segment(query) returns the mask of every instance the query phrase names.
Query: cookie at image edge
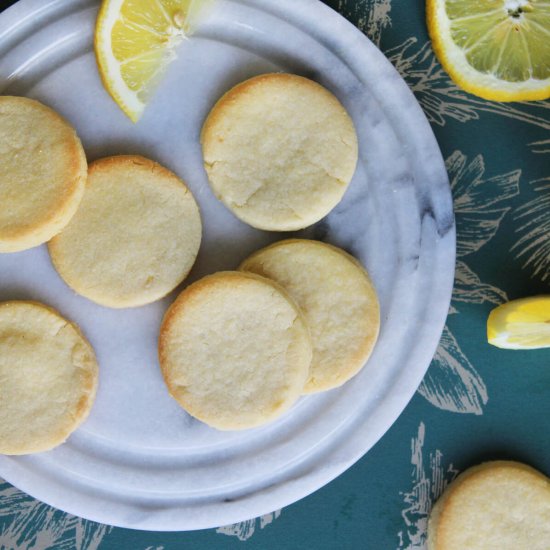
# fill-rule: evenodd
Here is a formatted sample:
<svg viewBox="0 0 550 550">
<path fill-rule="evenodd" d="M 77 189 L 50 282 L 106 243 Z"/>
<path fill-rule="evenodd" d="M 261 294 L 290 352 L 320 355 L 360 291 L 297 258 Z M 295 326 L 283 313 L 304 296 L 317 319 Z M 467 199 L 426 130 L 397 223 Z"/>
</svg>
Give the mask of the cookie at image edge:
<svg viewBox="0 0 550 550">
<path fill-rule="evenodd" d="M 94 401 L 98 378 L 98 368 L 93 349 L 76 325 L 66 320 L 50 307 L 34 302 L 13 301 L 0 303 L 0 411 L 0 454 L 18 455 L 46 451 L 64 442 L 67 438 L 87 417 Z"/>
<path fill-rule="evenodd" d="M 39 245 L 49 240 L 67 225 L 76 211 L 83 195 L 87 171 L 87 161 L 81 142 L 72 126 L 56 112 L 38 101 L 22 97 L 0 96 L 0 204 L 0 253 L 22 251 Z"/>
<path fill-rule="evenodd" d="M 200 246 L 202 229 L 199 209 L 189 189 L 175 174 L 150 159 L 129 155 L 104 158 L 90 164 L 86 190 L 79 209 L 67 227 L 49 243 L 49 251 L 55 268 L 68 285 L 78 293 L 101 305 L 116 308 L 133 307 L 151 303 L 165 296 L 184 280 L 193 266 Z"/>
<path fill-rule="evenodd" d="M 309 373 L 312 349 L 308 328 L 299 309 L 279 286 L 264 278 L 251 274 L 235 272 L 220 272 L 201 279 L 184 290 L 166 313 L 160 330 L 159 345 L 159 358 L 162 373 L 170 393 L 189 414 L 211 426 L 220 430 L 239 430 L 259 426 L 277 418 L 292 406 L 300 396 Z"/>
<path fill-rule="evenodd" d="M 297 75 L 282 73 L 259 75 L 239 84 L 229 91 L 215 104 L 204 124 L 201 136 L 205 168 L 214 194 L 242 221 L 259 229 L 275 231 L 297 230 L 313 224 L 325 216 L 340 202 L 354 174 L 358 158 L 357 136 L 351 118 L 337 98 L 320 84 Z"/>
<path fill-rule="evenodd" d="M 541 473 L 527 465 L 512 461 L 493 461 L 469 468 L 458 476 L 446 489 L 433 508 L 428 523 L 428 550 L 528 550 L 548 550 L 550 546 L 550 480 Z"/>
</svg>

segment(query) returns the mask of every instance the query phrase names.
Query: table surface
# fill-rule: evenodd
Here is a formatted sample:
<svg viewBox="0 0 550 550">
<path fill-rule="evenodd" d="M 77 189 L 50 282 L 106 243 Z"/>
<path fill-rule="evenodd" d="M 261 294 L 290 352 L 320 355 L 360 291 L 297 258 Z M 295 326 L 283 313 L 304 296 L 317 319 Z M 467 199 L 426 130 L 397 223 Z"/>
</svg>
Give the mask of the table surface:
<svg viewBox="0 0 550 550">
<path fill-rule="evenodd" d="M 71 516 L 37 501 L 0 480 L 0 549 L 154 550 L 235 548 L 408 550 L 425 548 L 426 519 L 434 501 L 449 481 L 466 468 L 485 460 L 510 459 L 526 462 L 550 476 L 550 350 L 506 351 L 491 347 L 486 343 L 486 319 L 491 308 L 510 299 L 550 292 L 550 102 L 501 104 L 484 101 L 456 88 L 435 59 L 426 31 L 424 2 L 417 0 L 324 0 L 362 30 L 386 54 L 414 92 L 432 126 L 446 161 L 454 197 L 458 236 L 455 287 L 449 316 L 438 350 L 422 384 L 397 422 L 368 454 L 333 482 L 297 503 L 257 519 L 205 531 L 174 533 L 143 532 L 105 526 Z M 14 3 L 3 1 L 0 10 Z"/>
</svg>

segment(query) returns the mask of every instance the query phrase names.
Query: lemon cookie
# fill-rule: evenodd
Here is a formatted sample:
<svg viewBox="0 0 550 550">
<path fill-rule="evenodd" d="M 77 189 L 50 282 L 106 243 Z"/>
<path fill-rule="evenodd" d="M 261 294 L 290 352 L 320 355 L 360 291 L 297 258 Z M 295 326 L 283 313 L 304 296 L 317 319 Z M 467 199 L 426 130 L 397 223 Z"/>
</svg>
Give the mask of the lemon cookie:
<svg viewBox="0 0 550 550">
<path fill-rule="evenodd" d="M 67 225 L 77 209 L 83 194 L 87 170 L 86 158 L 80 141 L 74 129 L 56 112 L 37 101 L 21 97 L 0 96 L 0 253 L 21 251 L 41 244 L 49 240 Z"/>
<path fill-rule="evenodd" d="M 379 306 L 375 290 L 366 271 L 357 260 L 340 249 L 317 241 L 293 239 L 278 242 L 255 253 L 242 263 L 240 269 L 273 279 L 287 291 L 303 312 L 310 328 L 314 350 L 309 379 L 305 387 L 306 394 L 330 389 L 341 385 L 358 373 L 370 356 L 379 332 Z"/>
<path fill-rule="evenodd" d="M 299 397 L 308 376 L 312 350 L 308 329 L 300 311 L 280 287 L 271 281 L 252 274 L 233 272 L 221 272 L 201 279 L 184 290 L 165 315 L 160 331 L 159 356 L 162 372 L 171 395 L 194 417 L 220 430 L 235 430 L 255 427 L 275 419 L 290 407 Z"/>
<path fill-rule="evenodd" d="M 358 157 L 357 137 L 352 120 L 335 96 L 316 82 L 291 74 L 266 74 L 248 80 L 236 86 L 222 97 L 213 108 L 204 125 L 201 138 L 205 166 L 211 186 L 216 196 L 241 220 L 256 228 L 275 231 L 297 230 L 317 222 L 332 210 L 342 198 L 354 173 Z"/>
<path fill-rule="evenodd" d="M 430 516 L 428 527 L 428 550 L 548 550 L 550 546 L 550 481 L 547 477 L 530 467 L 520 463 L 509 461 L 496 461 L 486 463 L 466 470 L 448 487 L 434 507 Z"/>
<path fill-rule="evenodd" d="M 98 369 L 93 350 L 76 326 L 63 318 L 51 308 L 38 303 L 18 301 L 0 303 L 0 454 L 17 455 L 45 451 L 63 443 L 88 415 L 95 397 L 98 374 Z"/>
<path fill-rule="evenodd" d="M 100 304 L 115 308 L 138 306 L 152 302 L 163 297 L 175 288 L 187 275 L 195 260 L 201 242 L 201 222 L 198 207 L 190 191 L 176 175 L 151 160 L 137 156 L 117 156 L 98 160 L 91 164 L 85 193 L 78 211 L 67 227 L 48 244 L 54 266 L 70 287 L 80 294 Z"/>
</svg>

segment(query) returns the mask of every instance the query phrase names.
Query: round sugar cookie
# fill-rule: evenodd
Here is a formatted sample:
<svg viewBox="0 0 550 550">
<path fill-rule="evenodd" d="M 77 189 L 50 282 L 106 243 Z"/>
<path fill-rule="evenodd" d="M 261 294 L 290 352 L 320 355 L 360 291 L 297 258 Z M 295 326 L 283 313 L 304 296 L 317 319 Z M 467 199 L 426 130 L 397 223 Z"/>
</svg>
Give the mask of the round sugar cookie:
<svg viewBox="0 0 550 550">
<path fill-rule="evenodd" d="M 242 263 L 240 269 L 272 279 L 282 286 L 295 301 L 304 314 L 311 332 L 314 351 L 309 378 L 304 390 L 307 394 L 322 391 L 340 386 L 359 372 L 372 352 L 379 331 L 380 321 L 379 306 L 375 290 L 366 271 L 357 260 L 342 250 L 330 245 L 316 241 L 296 239 L 291 239 L 278 242 L 255 253 Z"/>
<path fill-rule="evenodd" d="M 0 252 L 16 252 L 37 246 L 49 240 L 66 226 L 76 211 L 83 195 L 87 171 L 87 162 L 81 143 L 74 129 L 56 112 L 37 101 L 22 97 L 0 96 Z"/>
<path fill-rule="evenodd" d="M 287 231 L 300 229 L 315 223 L 331 211 L 341 200 L 353 176 L 358 158 L 358 146 L 356 132 L 351 118 L 335 96 L 316 82 L 296 75 L 279 73 L 262 75 L 248 80 L 234 87 L 219 100 L 210 113 L 204 125 L 201 138 L 206 172 L 214 193 L 239 219 L 256 228 L 274 231 Z"/>
<path fill-rule="evenodd" d="M 12 301 L 0 304 L 0 454 L 17 455 L 46 451 L 64 442 L 67 438 L 87 417 L 94 401 L 98 376 L 98 368 L 93 349 L 76 326 L 62 317 L 51 308 L 34 302 Z"/>
<path fill-rule="evenodd" d="M 302 314 L 281 288 L 273 282 L 255 275 L 236 272 L 221 272 L 203 278 L 183 291 L 166 314 L 161 327 L 159 343 L 159 356 L 162 372 L 170 393 L 189 414 L 219 430 L 237 430 L 255 427 L 275 419 L 288 409 L 300 396 L 308 376 L 312 353 L 310 336 Z"/>
<path fill-rule="evenodd" d="M 435 505 L 431 513 L 428 525 L 428 550 L 548 550 L 550 546 L 550 479 L 527 465 L 510 461 L 494 461 L 470 468 L 461 474 L 448 487 Z"/>
<path fill-rule="evenodd" d="M 187 276 L 197 256 L 201 239 L 201 221 L 198 207 L 189 189 L 175 174 L 151 160 L 138 156 L 116 156 L 98 160 L 91 164 L 85 193 L 80 207 L 68 226 L 49 243 L 49 250 L 55 268 L 68 285 L 80 294 L 104 306 L 119 308 L 138 306 L 153 302 L 167 295 Z"/>
</svg>

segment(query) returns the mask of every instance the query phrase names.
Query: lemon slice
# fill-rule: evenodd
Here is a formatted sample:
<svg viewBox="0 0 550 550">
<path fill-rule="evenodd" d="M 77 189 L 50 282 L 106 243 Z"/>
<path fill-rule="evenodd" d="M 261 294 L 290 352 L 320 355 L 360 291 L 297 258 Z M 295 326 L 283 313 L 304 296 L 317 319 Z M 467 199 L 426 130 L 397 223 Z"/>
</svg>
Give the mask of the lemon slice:
<svg viewBox="0 0 550 550">
<path fill-rule="evenodd" d="M 542 100 L 550 97 L 550 0 L 427 0 L 427 23 L 434 50 L 443 67 L 457 84 L 467 91 L 489 100 L 508 101 Z"/>
<path fill-rule="evenodd" d="M 501 348 L 525 350 L 550 347 L 550 296 L 537 296 L 529 298 L 515 300 L 504 304 L 491 311 L 487 323 L 488 343 Z"/>
<path fill-rule="evenodd" d="M 169 63 L 174 59 L 176 48 L 181 41 L 192 33 L 205 9 L 214 0 L 104 0 L 101 6 L 96 24 L 94 42 L 96 57 L 101 77 L 107 90 L 124 112 L 135 122 L 139 119 L 147 102 Z"/>
</svg>

